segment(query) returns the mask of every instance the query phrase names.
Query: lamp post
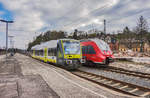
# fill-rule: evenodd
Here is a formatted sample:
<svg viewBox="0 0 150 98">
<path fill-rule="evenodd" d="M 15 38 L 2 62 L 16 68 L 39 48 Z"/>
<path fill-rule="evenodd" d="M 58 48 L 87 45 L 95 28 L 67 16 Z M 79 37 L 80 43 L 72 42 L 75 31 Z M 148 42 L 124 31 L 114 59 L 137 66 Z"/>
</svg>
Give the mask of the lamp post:
<svg viewBox="0 0 150 98">
<path fill-rule="evenodd" d="M 5 22 L 6 24 L 6 58 L 7 58 L 8 46 L 8 23 L 13 23 L 13 21 L 9 21 L 1 19 L 0 20 L 1 22 Z"/>
<path fill-rule="evenodd" d="M 14 36 L 8 36 L 8 37 L 10 41 L 11 54 L 12 56 L 14 52 L 14 45 L 13 40 Z"/>
</svg>

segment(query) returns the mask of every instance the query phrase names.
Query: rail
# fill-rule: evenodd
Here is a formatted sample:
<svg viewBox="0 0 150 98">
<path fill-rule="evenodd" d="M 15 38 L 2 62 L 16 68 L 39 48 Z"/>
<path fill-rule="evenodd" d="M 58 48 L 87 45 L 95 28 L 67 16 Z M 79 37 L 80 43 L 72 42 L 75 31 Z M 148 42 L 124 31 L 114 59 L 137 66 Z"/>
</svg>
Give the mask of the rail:
<svg viewBox="0 0 150 98">
<path fill-rule="evenodd" d="M 144 97 L 150 97 L 150 89 L 148 88 L 133 84 L 118 80 L 113 79 L 100 75 L 98 75 L 91 73 L 79 70 L 72 72 L 73 74 L 80 77 L 95 83 L 106 87 L 114 90 L 120 92 L 131 95 L 135 96 Z"/>
</svg>

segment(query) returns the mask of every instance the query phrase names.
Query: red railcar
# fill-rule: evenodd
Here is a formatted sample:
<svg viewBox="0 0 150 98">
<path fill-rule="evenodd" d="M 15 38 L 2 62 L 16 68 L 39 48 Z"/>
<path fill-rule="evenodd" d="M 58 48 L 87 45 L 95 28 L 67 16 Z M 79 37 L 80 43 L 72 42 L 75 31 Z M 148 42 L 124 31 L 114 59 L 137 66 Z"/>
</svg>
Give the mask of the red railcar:
<svg viewBox="0 0 150 98">
<path fill-rule="evenodd" d="M 103 41 L 99 39 L 89 39 L 87 40 L 81 40 L 82 51 L 83 59 L 84 62 L 83 63 L 90 65 L 94 63 L 97 64 L 103 64 L 107 65 L 111 62 L 112 62 L 114 57 L 111 50 L 110 49 L 109 45 Z"/>
</svg>

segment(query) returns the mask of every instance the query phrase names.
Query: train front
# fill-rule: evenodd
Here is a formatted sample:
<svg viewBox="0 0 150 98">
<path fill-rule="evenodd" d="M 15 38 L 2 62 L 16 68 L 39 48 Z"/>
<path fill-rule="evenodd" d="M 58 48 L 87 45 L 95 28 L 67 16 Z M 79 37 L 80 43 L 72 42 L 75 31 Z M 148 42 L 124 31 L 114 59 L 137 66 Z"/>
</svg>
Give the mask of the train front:
<svg viewBox="0 0 150 98">
<path fill-rule="evenodd" d="M 108 63 L 109 65 L 109 63 L 114 61 L 114 57 L 110 48 L 108 44 L 102 40 L 98 40 L 100 41 L 96 41 L 96 43 L 98 46 L 100 50 L 100 52 L 104 55 L 101 55 L 101 60 L 103 57 L 103 63 L 107 65 Z"/>
<path fill-rule="evenodd" d="M 80 60 L 81 62 L 82 54 L 80 44 L 80 42 L 76 40 L 65 40 L 64 39 L 63 44 L 64 58 L 65 64 L 68 70 L 69 69 L 76 69 L 80 67 L 81 65 Z"/>
</svg>

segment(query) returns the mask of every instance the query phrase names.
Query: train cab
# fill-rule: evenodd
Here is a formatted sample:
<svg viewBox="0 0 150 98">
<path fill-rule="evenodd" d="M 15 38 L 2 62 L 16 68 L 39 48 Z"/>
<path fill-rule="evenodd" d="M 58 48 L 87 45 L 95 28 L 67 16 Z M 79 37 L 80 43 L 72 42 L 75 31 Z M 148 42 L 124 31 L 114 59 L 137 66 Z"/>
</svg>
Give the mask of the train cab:
<svg viewBox="0 0 150 98">
<path fill-rule="evenodd" d="M 102 40 L 98 39 L 89 39 L 87 40 L 81 40 L 82 51 L 83 59 L 85 60 L 84 64 L 99 64 L 97 65 L 103 64 L 107 65 L 111 62 L 112 62 L 114 57 L 110 48 L 108 44 Z"/>
<path fill-rule="evenodd" d="M 76 68 L 80 67 L 81 63 L 80 63 L 82 56 L 80 44 L 80 41 L 74 40 L 61 40 L 58 42 L 57 49 L 57 59 L 58 65 L 59 63 L 64 65 L 64 66 L 68 67 L 68 69 L 72 68 L 74 69 L 78 69 Z"/>
</svg>

